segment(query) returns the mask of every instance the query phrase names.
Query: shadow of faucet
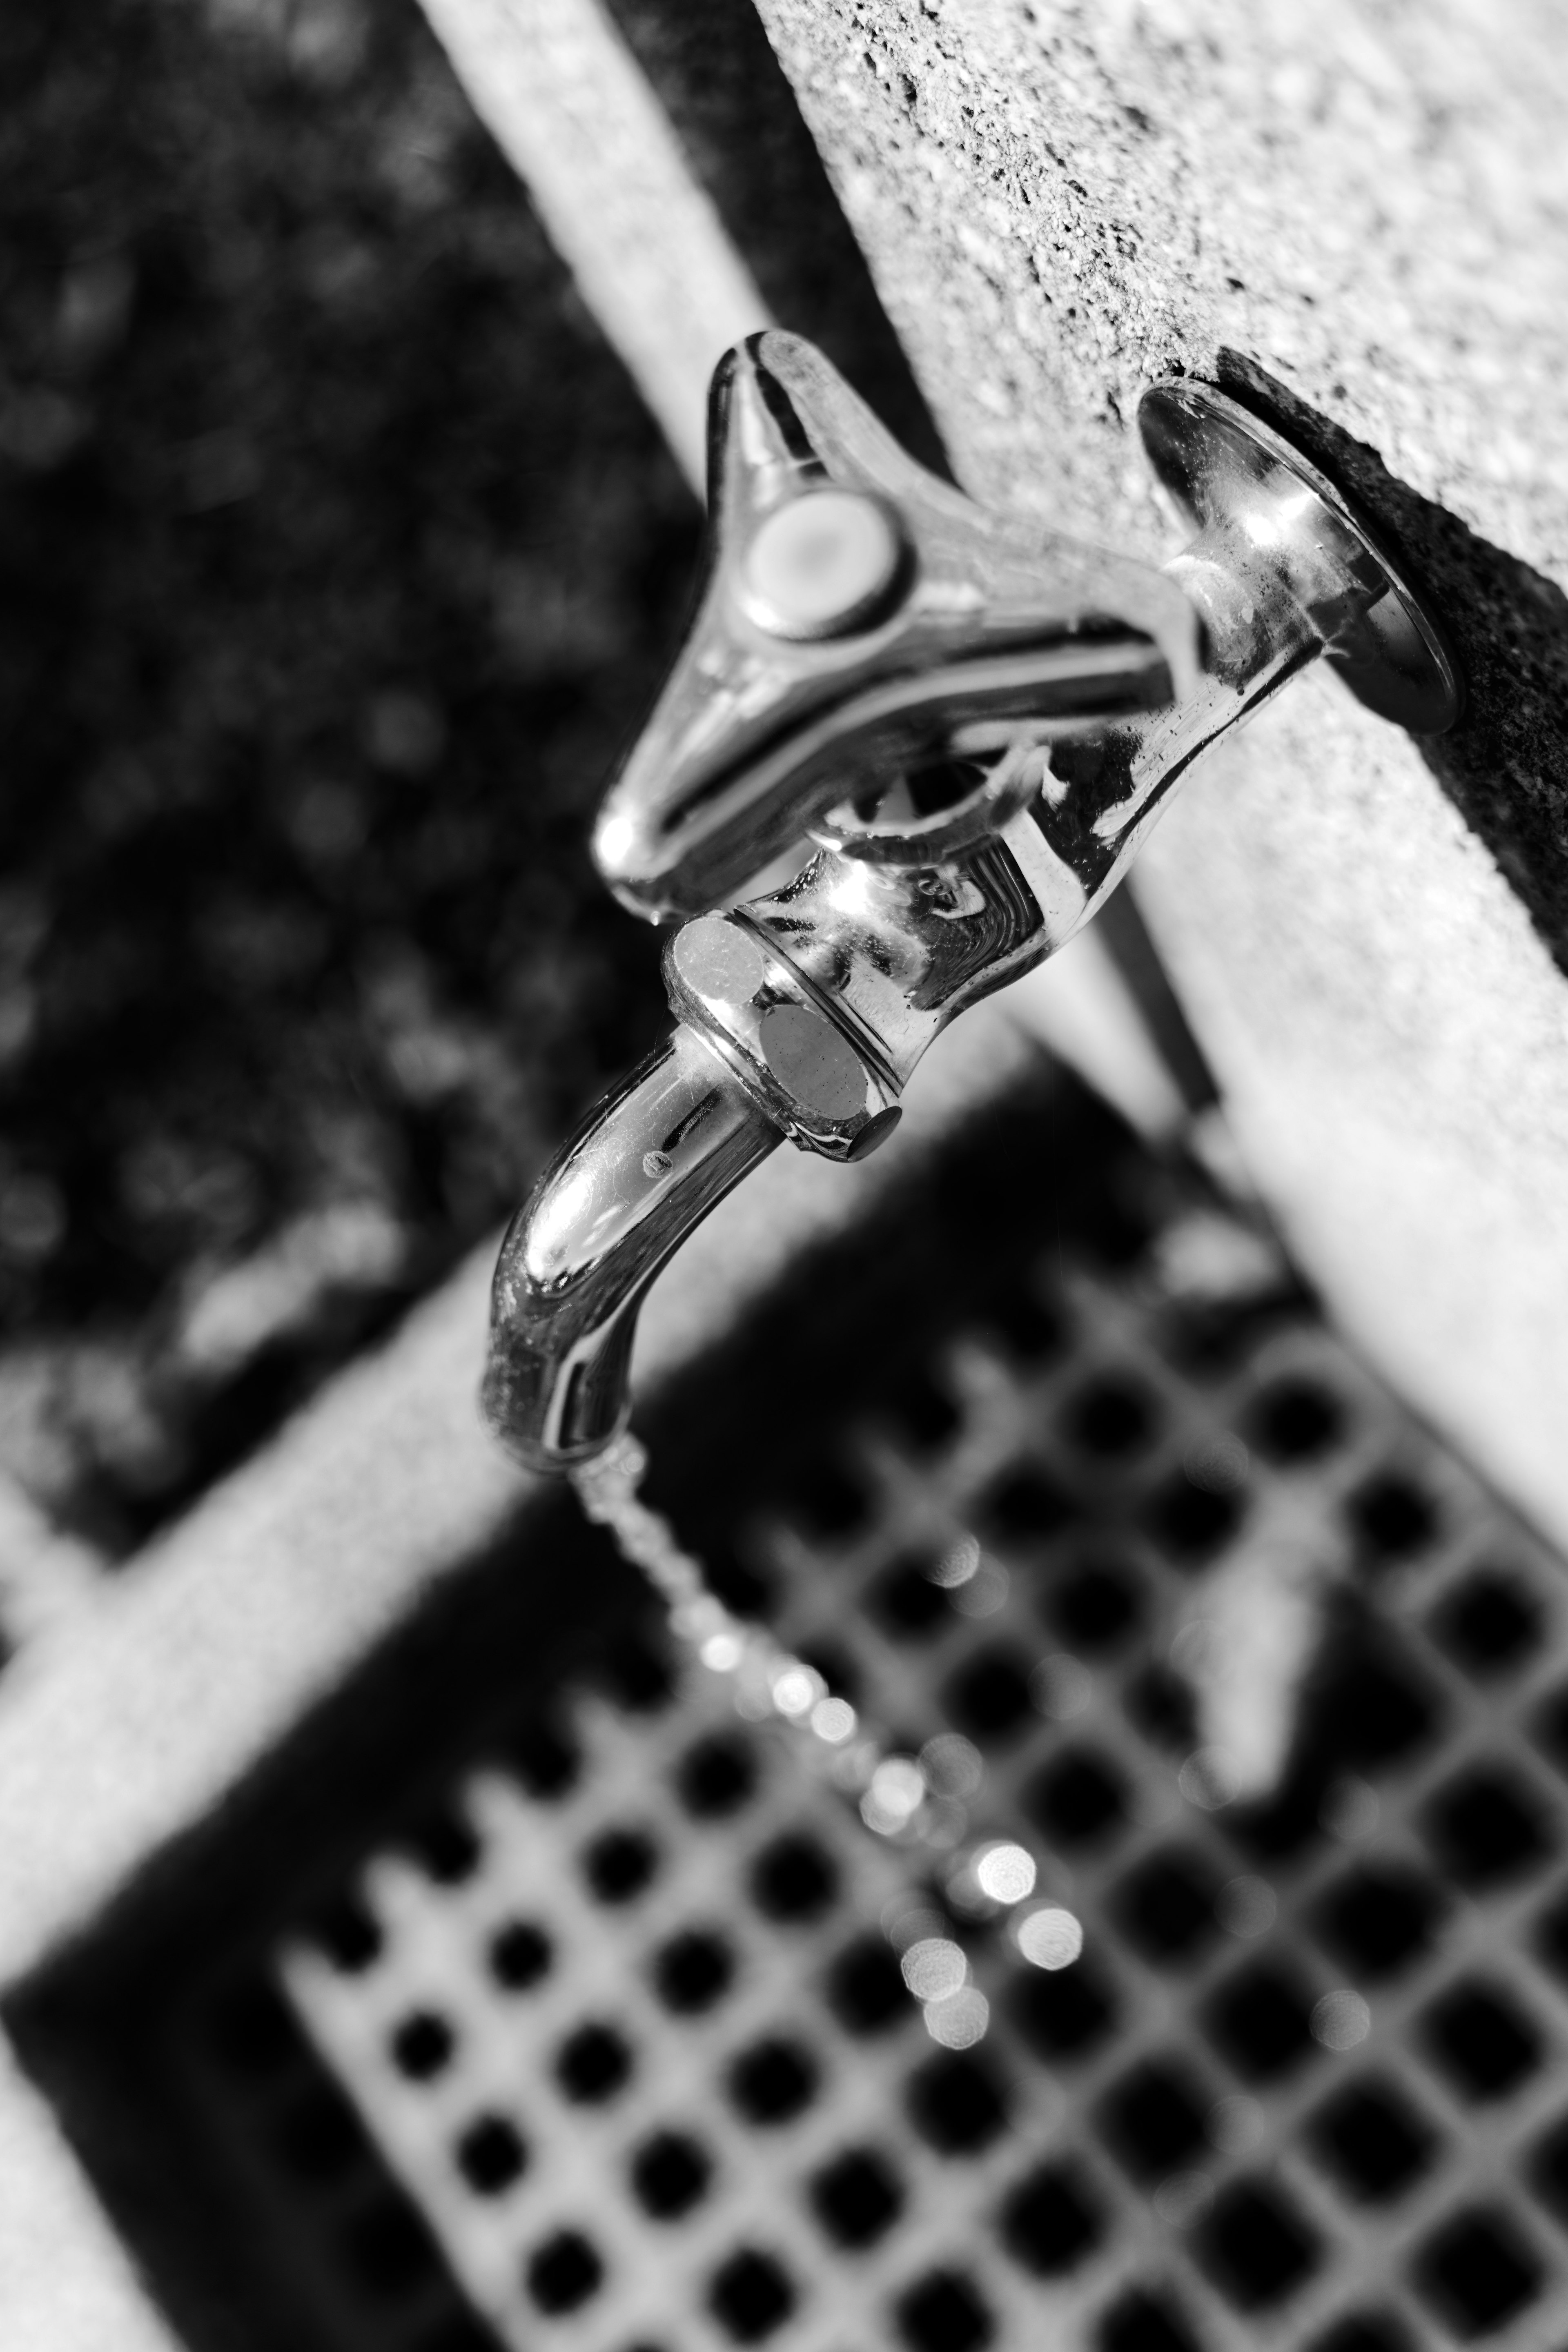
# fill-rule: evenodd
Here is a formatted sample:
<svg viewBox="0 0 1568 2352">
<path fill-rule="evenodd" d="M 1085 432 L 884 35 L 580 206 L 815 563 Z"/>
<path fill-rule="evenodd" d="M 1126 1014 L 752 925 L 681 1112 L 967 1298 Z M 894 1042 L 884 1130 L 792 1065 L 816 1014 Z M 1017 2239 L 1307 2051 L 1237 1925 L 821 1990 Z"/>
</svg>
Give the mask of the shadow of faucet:
<svg viewBox="0 0 1568 2352">
<path fill-rule="evenodd" d="M 1442 617 L 1466 684 L 1465 707 L 1450 732 L 1420 740 L 1418 748 L 1430 771 L 1518 896 L 1559 967 L 1568 972 L 1568 597 L 1552 581 L 1471 530 L 1458 516 L 1391 474 L 1376 451 L 1311 407 L 1246 354 L 1226 347 L 1217 355 L 1215 380 L 1233 399 L 1284 435 L 1346 490 L 1402 561 Z"/>
</svg>

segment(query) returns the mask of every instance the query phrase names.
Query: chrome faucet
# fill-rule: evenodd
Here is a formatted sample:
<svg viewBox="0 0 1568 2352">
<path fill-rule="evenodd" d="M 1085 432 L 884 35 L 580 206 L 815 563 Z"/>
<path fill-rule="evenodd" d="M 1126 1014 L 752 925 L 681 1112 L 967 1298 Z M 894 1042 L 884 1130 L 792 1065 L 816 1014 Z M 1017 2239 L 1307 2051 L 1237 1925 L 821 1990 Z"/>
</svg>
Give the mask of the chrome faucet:
<svg viewBox="0 0 1568 2352">
<path fill-rule="evenodd" d="M 770 331 L 728 352 L 713 381 L 705 581 L 695 619 L 648 723 L 607 794 L 594 838 L 598 868 L 624 904 L 647 919 L 688 918 L 668 942 L 664 970 L 676 1024 L 668 1041 L 596 1108 L 552 1163 L 507 1234 L 496 1273 L 484 1409 L 498 1435 L 530 1466 L 567 1469 L 602 1453 L 626 1424 L 635 1315 L 649 1283 L 692 1227 L 782 1139 L 839 1161 L 860 1160 L 890 1137 L 915 1064 L 955 1015 L 1058 950 L 1114 889 L 1173 787 L 1202 752 L 1320 656 L 1372 709 L 1418 735 L 1445 731 L 1458 712 L 1458 677 L 1436 624 L 1335 488 L 1273 429 L 1206 384 L 1167 380 L 1144 394 L 1138 425 L 1156 477 L 1195 536 L 1163 571 L 1097 551 L 1026 521 L 985 511 L 912 462 L 812 345 Z M 735 904 L 762 870 L 809 837 L 817 852 L 784 887 Z"/>
</svg>

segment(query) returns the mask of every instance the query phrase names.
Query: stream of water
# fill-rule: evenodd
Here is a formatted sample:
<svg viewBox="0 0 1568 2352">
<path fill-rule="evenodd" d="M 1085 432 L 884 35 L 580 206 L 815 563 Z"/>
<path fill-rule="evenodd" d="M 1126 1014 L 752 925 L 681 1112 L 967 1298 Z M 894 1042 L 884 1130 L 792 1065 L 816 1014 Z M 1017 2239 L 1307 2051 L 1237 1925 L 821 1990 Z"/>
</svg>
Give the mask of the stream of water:
<svg viewBox="0 0 1568 2352">
<path fill-rule="evenodd" d="M 774 1720 L 791 1731 L 803 1763 L 855 1807 L 868 1832 L 897 1843 L 942 1886 L 943 1908 L 912 1884 L 907 1903 L 891 1906 L 883 1919 L 911 1991 L 924 2005 L 928 2031 L 946 2046 L 965 2047 L 984 2036 L 989 2014 L 949 1915 L 973 1923 L 1007 1914 L 1008 1931 L 1024 1958 L 1051 1969 L 1076 1960 L 1083 1939 L 1077 1917 L 1056 1903 L 1034 1901 L 1040 1874 L 1034 1856 L 1013 1841 L 972 1835 L 968 1802 L 979 1792 L 984 1767 L 972 1743 L 954 1734 L 931 1739 L 915 1755 L 897 1750 L 810 1664 L 791 1652 L 764 1627 L 736 1616 L 710 1589 L 701 1561 L 683 1548 L 669 1522 L 642 1501 L 647 1450 L 629 1433 L 571 1475 L 584 1514 L 609 1532 L 626 1559 L 646 1575 L 664 1601 L 672 1633 L 709 1670 L 733 1677 L 737 1709 L 751 1721 Z"/>
</svg>

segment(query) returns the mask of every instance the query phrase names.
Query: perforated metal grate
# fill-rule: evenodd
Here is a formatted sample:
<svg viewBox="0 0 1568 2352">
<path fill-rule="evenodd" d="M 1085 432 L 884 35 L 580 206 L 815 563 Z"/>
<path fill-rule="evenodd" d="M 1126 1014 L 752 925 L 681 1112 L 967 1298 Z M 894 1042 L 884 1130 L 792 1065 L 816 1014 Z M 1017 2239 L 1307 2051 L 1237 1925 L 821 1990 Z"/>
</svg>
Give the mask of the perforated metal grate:
<svg viewBox="0 0 1568 2352">
<path fill-rule="evenodd" d="M 773 1515 L 736 1540 L 776 1580 L 778 1630 L 910 1748 L 956 1731 L 985 1759 L 973 1819 L 1048 1856 L 1047 1884 L 1085 1923 L 1082 1959 L 1055 1973 L 1029 1969 L 999 1926 L 971 1937 L 991 2030 L 973 2050 L 934 2047 L 882 1927 L 921 1862 L 870 1837 L 774 1730 L 739 1721 L 724 1681 L 695 1669 L 638 1714 L 579 1698 L 559 1752 L 545 1739 L 523 1778 L 485 1769 L 456 1785 L 424 1853 L 368 1856 L 331 1934 L 290 1937 L 276 1963 L 299 2017 L 475 2306 L 509 2346 L 633 2352 L 1080 2346 L 1113 2352 L 1268 2346 L 1364 2352 L 1456 2339 L 1545 2352 L 1563 2339 L 1568 2226 L 1568 1881 L 1561 1867 L 1568 1749 L 1568 1651 L 1559 1568 L 1281 1291 L 1265 1244 L 1191 1202 L 1128 1272 L 1112 1276 L 1058 1246 L 1019 1274 L 1005 1325 L 962 1330 L 927 1363 L 891 1368 L 885 1418 L 868 1409 L 788 1524 Z M 1332 1575 L 1288 1772 L 1267 1800 L 1229 1801 L 1184 1677 L 1209 1594 L 1278 1531 Z M 390 2294 L 370 2263 L 364 2338 L 391 2348 L 437 2343 L 419 2295 Z M 949 1591 L 930 1570 L 970 1532 L 985 1547 L 982 1573 Z M 341 2193 L 340 2252 L 353 2264 L 353 2180 Z"/>
</svg>

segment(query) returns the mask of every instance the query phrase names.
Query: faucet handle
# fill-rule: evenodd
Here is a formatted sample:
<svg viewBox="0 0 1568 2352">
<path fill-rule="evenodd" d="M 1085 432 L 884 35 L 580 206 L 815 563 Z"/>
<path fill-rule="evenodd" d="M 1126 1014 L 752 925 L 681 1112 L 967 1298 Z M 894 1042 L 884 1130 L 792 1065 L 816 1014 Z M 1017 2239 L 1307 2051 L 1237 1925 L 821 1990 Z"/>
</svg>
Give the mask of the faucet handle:
<svg viewBox="0 0 1568 2352">
<path fill-rule="evenodd" d="M 770 860 L 819 824 L 840 845 L 854 840 L 856 798 L 883 793 L 892 774 L 924 761 L 1007 751 L 1162 707 L 1190 690 L 1198 674 L 1198 629 L 1191 602 L 1161 571 L 1084 546 L 1026 519 L 988 512 L 912 461 L 816 350 L 795 335 L 768 331 L 731 350 L 715 375 L 710 417 L 710 511 L 703 585 L 691 627 L 647 725 L 606 795 L 593 845 L 601 873 L 624 903 L 649 919 L 728 905 Z M 1014 812 L 1005 783 L 972 804 L 993 828 Z"/>
</svg>

